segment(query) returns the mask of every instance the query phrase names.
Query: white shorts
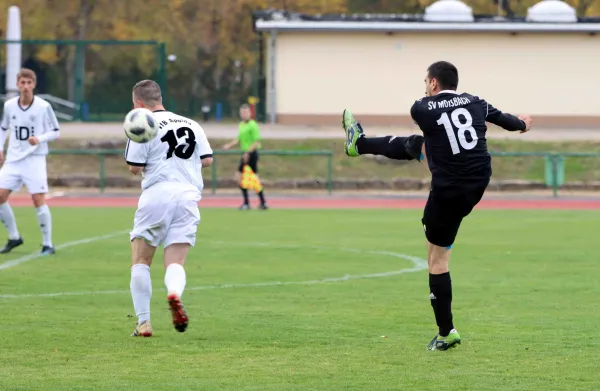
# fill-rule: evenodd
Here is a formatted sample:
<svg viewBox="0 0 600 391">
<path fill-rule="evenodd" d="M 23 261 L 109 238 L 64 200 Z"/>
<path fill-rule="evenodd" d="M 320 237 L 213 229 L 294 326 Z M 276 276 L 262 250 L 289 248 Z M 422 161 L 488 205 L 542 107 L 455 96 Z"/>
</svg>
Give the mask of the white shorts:
<svg viewBox="0 0 600 391">
<path fill-rule="evenodd" d="M 48 193 L 48 186 L 46 166 L 46 155 L 30 155 L 20 160 L 11 162 L 5 162 L 0 171 L 0 189 L 7 189 L 13 191 L 19 191 L 24 183 L 30 194 Z"/>
<path fill-rule="evenodd" d="M 198 207 L 199 190 L 186 189 L 172 183 L 159 183 L 143 191 L 140 197 L 134 219 L 134 227 L 130 234 L 131 241 L 135 238 L 142 238 L 153 247 L 157 247 L 161 245 L 165 248 L 172 244 L 179 243 L 185 243 L 195 246 L 197 228 L 200 221 L 200 215 Z"/>
</svg>

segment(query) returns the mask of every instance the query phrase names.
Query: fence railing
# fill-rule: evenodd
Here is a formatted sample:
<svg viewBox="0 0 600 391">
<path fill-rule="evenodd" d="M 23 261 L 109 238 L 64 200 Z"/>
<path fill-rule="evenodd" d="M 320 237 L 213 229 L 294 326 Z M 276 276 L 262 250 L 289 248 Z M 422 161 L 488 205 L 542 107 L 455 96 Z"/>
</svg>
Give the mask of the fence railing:
<svg viewBox="0 0 600 391">
<path fill-rule="evenodd" d="M 565 182 L 565 158 L 573 157 L 580 158 L 600 158 L 600 153 L 552 152 L 489 152 L 494 157 L 537 157 L 545 159 L 545 185 L 552 188 L 554 198 L 558 196 L 558 192 L 560 188 Z M 97 156 L 99 163 L 99 188 L 100 192 L 104 192 L 106 187 L 106 156 L 122 155 L 123 150 L 107 149 L 91 149 L 87 150 L 69 149 L 51 150 L 50 155 L 76 155 Z M 264 156 L 315 157 L 326 157 L 326 189 L 330 195 L 333 189 L 333 152 L 328 150 L 314 151 L 268 150 L 263 150 L 260 155 Z M 217 190 L 218 177 L 217 170 L 219 160 L 217 156 L 225 156 L 234 155 L 241 156 L 242 151 L 238 150 L 217 150 L 213 152 L 215 157 L 211 170 L 211 190 L 214 195 Z"/>
<path fill-rule="evenodd" d="M 103 66 L 103 62 L 93 60 L 98 57 L 103 58 L 110 52 L 109 59 L 119 47 L 127 47 L 127 51 L 140 50 L 147 65 L 146 74 L 157 81 L 161 87 L 163 99 L 168 102 L 167 75 L 167 60 L 166 43 L 152 40 L 58 40 L 36 39 L 10 40 L 0 39 L 0 49 L 9 44 L 20 44 L 24 53 L 24 59 L 31 57 L 38 65 L 38 91 L 44 92 L 55 97 L 52 102 L 58 117 L 64 120 L 100 121 L 113 120 L 122 120 L 124 114 L 122 108 L 131 106 L 130 97 L 118 95 L 123 91 L 130 91 L 132 86 L 140 79 L 135 74 L 124 70 L 116 70 L 111 67 Z M 53 48 L 48 52 L 55 52 L 58 57 L 55 61 L 46 62 L 39 53 L 49 53 L 39 48 Z M 67 113 L 55 109 L 67 107 Z M 68 48 L 72 48 L 72 57 L 68 57 L 67 53 L 71 53 Z M 4 50 L 0 50 L 0 61 L 4 54 Z M 62 63 L 72 64 L 72 69 Z M 68 79 L 72 83 L 72 87 L 68 87 Z M 114 98 L 120 96 L 125 100 Z M 66 50 L 57 50 L 62 47 Z M 62 102 L 57 101 L 57 96 Z M 146 52 L 145 47 L 151 54 Z"/>
<path fill-rule="evenodd" d="M 545 160 L 545 182 L 546 186 L 551 187 L 555 198 L 558 197 L 558 191 L 565 181 L 565 158 L 573 157 L 576 158 L 596 158 L 600 157 L 600 153 L 596 153 L 558 152 L 490 152 L 491 156 L 504 157 L 543 157 Z"/>
<path fill-rule="evenodd" d="M 51 150 L 50 155 L 76 155 L 97 156 L 99 161 L 99 186 L 100 192 L 104 192 L 106 185 L 106 156 L 123 155 L 123 150 L 105 149 L 92 149 L 86 150 L 66 149 L 60 150 Z M 278 156 L 301 157 L 326 157 L 326 189 L 330 195 L 333 189 L 333 153 L 327 150 L 317 151 L 297 151 L 275 150 L 261 151 L 261 156 Z M 211 190 L 214 195 L 217 189 L 218 176 L 217 174 L 218 156 L 236 155 L 241 156 L 243 152 L 240 150 L 217 150 L 212 152 L 215 158 L 211 167 Z"/>
<path fill-rule="evenodd" d="M 326 187 L 329 194 L 331 194 L 333 189 L 333 152 L 328 150 L 314 151 L 297 151 L 275 150 L 262 150 L 260 153 L 261 156 L 285 156 L 294 157 L 321 156 L 326 157 L 327 166 L 326 167 L 327 171 L 326 178 Z M 215 158 L 211 167 L 211 175 L 212 193 L 215 194 L 217 187 L 217 169 L 218 159 Z M 230 155 L 235 155 L 239 156 L 244 152 L 240 150 L 228 150 L 222 151 L 214 151 L 214 156 L 216 157 L 221 155 L 225 156 Z"/>
</svg>

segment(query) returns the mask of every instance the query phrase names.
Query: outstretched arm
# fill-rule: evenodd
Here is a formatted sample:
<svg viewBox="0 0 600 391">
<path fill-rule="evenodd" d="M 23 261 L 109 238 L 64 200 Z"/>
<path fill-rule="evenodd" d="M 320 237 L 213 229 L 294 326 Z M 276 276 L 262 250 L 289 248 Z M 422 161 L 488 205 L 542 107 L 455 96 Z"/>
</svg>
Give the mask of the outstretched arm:
<svg viewBox="0 0 600 391">
<path fill-rule="evenodd" d="M 506 130 L 511 131 L 521 131 L 521 133 L 527 132 L 530 128 L 532 120 L 530 116 L 524 115 L 517 117 L 511 114 L 505 113 L 497 109 L 488 103 L 484 101 L 482 101 L 485 106 L 486 110 L 486 121 L 494 124 L 501 127 Z"/>
</svg>

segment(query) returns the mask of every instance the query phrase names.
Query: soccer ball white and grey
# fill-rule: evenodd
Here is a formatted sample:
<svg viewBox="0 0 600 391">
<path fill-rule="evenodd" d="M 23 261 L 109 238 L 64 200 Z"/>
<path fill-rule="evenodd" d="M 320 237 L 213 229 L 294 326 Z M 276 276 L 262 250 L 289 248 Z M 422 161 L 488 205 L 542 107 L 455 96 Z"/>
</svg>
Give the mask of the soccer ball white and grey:
<svg viewBox="0 0 600 391">
<path fill-rule="evenodd" d="M 143 108 L 137 108 L 132 110 L 125 116 L 124 129 L 126 136 L 132 141 L 139 143 L 145 143 L 153 139 L 156 135 L 158 131 L 158 124 L 153 114 L 150 110 Z"/>
</svg>

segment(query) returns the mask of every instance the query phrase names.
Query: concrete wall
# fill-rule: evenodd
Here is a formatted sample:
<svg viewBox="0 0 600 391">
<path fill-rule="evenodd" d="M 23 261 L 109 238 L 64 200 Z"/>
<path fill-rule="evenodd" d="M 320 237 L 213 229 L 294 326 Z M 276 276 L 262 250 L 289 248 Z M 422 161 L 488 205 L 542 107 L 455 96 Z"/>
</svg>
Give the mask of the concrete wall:
<svg viewBox="0 0 600 391">
<path fill-rule="evenodd" d="M 342 108 L 349 108 L 358 116 L 372 124 L 411 124 L 409 110 L 414 100 L 424 95 L 424 79 L 427 65 L 438 60 L 448 60 L 458 67 L 460 80 L 459 89 L 482 97 L 501 110 L 514 113 L 529 113 L 536 116 L 538 125 L 600 126 L 600 78 L 597 72 L 600 67 L 600 36 L 575 33 L 566 34 L 532 33 L 512 35 L 504 33 L 396 33 L 298 33 L 278 32 L 276 47 L 276 114 L 280 123 L 327 124 L 339 120 Z"/>
</svg>

